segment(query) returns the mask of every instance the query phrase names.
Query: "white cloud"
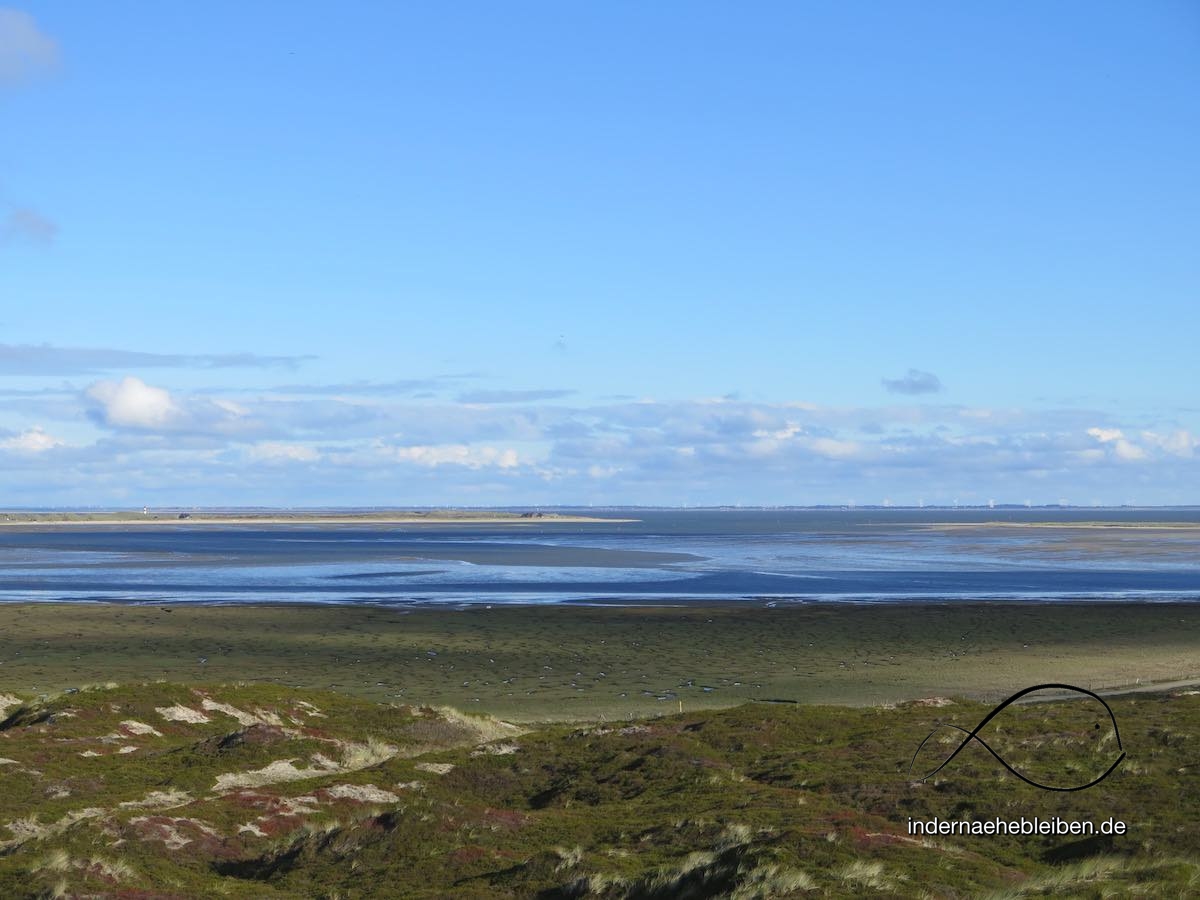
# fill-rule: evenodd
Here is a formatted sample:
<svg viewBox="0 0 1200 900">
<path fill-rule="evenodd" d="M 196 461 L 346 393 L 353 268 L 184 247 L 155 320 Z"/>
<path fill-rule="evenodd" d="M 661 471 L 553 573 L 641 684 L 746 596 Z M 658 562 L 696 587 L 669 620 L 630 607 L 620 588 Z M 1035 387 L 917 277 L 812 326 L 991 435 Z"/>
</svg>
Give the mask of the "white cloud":
<svg viewBox="0 0 1200 900">
<path fill-rule="evenodd" d="M 1161 449 L 1171 455 L 1184 458 L 1191 458 L 1200 446 L 1200 438 L 1195 437 L 1185 430 L 1180 429 L 1166 435 L 1162 435 L 1148 431 L 1142 432 L 1142 437 L 1144 441 Z"/>
<path fill-rule="evenodd" d="M 218 409 L 234 417 L 239 418 L 248 416 L 250 411 L 244 406 L 233 401 L 221 398 L 215 398 L 210 402 Z"/>
<path fill-rule="evenodd" d="M 1118 440 L 1123 437 L 1123 432 L 1119 429 L 1109 429 L 1094 427 L 1088 429 L 1087 433 L 1101 443 L 1106 443 Z"/>
<path fill-rule="evenodd" d="M 1114 455 L 1120 460 L 1129 461 L 1136 461 L 1144 459 L 1147 455 L 1145 449 L 1126 438 L 1122 430 L 1094 427 L 1088 429 L 1088 434 L 1103 444 L 1111 444 Z"/>
<path fill-rule="evenodd" d="M 179 416 L 179 408 L 167 390 L 149 385 L 134 376 L 127 376 L 118 382 L 105 380 L 94 383 L 85 392 L 86 397 L 94 403 L 103 422 L 111 426 L 136 428 L 152 430 L 166 426 Z"/>
<path fill-rule="evenodd" d="M 59 48 L 57 42 L 41 31 L 33 17 L 22 11 L 10 8 L 0 8 L 0 85 L 16 84 L 54 69 L 59 61 Z"/>
<path fill-rule="evenodd" d="M 1144 449 L 1137 445 L 1124 439 L 1119 439 L 1114 442 L 1114 452 L 1119 459 L 1130 461 L 1140 460 L 1146 458 L 1146 453 Z"/>
<path fill-rule="evenodd" d="M 249 458 L 255 461 L 272 462 L 298 462 L 309 463 L 318 461 L 321 457 L 320 451 L 310 446 L 300 444 L 277 442 L 260 442 L 249 448 L 248 453 Z"/>
<path fill-rule="evenodd" d="M 829 438 L 813 438 L 805 441 L 806 446 L 817 455 L 835 459 L 843 459 L 859 455 L 862 451 L 862 447 L 857 441 L 840 440 Z"/>
<path fill-rule="evenodd" d="M 0 447 L 9 450 L 30 453 L 40 453 L 63 445 L 62 441 L 46 433 L 41 426 L 35 426 L 16 436 L 0 441 Z"/>
<path fill-rule="evenodd" d="M 472 469 L 489 468 L 511 469 L 517 467 L 520 462 L 516 451 L 510 448 L 501 450 L 490 446 L 478 447 L 459 444 L 455 445 L 420 445 L 389 448 L 389 455 L 397 460 L 430 467 L 445 465 L 457 465 Z"/>
<path fill-rule="evenodd" d="M 758 457 L 769 457 L 785 452 L 791 452 L 791 447 L 801 447 L 818 456 L 833 459 L 843 459 L 860 455 L 864 449 L 858 441 L 838 439 L 828 436 L 806 436 L 804 427 L 789 420 L 782 429 L 758 428 L 751 433 L 756 440 L 748 446 L 748 452 Z"/>
<path fill-rule="evenodd" d="M 50 454 L 3 452 L 4 470 L 29 472 L 31 478 L 6 478 L 9 493 L 44 505 L 64 498 L 34 498 L 34 486 L 73 483 L 80 503 L 91 489 L 103 503 L 118 484 L 136 483 L 142 490 L 195 489 L 197 496 L 229 498 L 227 502 L 366 502 L 383 490 L 424 503 L 625 502 L 839 502 L 849 496 L 937 502 L 976 496 L 1001 500 L 1087 495 L 1121 503 L 1135 487 L 1139 501 L 1196 502 L 1198 431 L 1144 417 L 1128 422 L 1098 410 L 997 408 L 986 412 L 955 405 L 841 407 L 745 401 L 732 397 L 673 402 L 618 400 L 601 404 L 463 405 L 448 397 L 419 401 L 372 394 L 352 403 L 320 393 L 293 395 L 274 390 L 187 391 L 126 377 L 51 396 L 26 392 L 0 396 L 0 410 L 16 422 L 42 422 L 55 435 L 86 413 L 107 433 L 91 446 L 73 441 Z M 0 433 L 6 451 L 17 446 L 16 430 Z M 40 441 L 30 434 L 22 439 L 32 448 Z"/>
<path fill-rule="evenodd" d="M 778 441 L 788 440 L 803 432 L 802 427 L 793 423 L 789 422 L 785 427 L 777 430 L 757 429 L 753 432 L 753 437 Z"/>
<path fill-rule="evenodd" d="M 184 435 L 219 437 L 244 440 L 273 438 L 284 439 L 294 436 L 285 423 L 276 423 L 274 428 L 249 406 L 226 398 L 194 393 L 176 395 L 164 388 L 150 385 L 135 376 L 126 376 L 119 381 L 105 380 L 94 382 L 83 393 L 82 398 L 92 419 L 102 425 L 113 429 L 162 433 L 170 432 L 179 440 Z"/>
</svg>

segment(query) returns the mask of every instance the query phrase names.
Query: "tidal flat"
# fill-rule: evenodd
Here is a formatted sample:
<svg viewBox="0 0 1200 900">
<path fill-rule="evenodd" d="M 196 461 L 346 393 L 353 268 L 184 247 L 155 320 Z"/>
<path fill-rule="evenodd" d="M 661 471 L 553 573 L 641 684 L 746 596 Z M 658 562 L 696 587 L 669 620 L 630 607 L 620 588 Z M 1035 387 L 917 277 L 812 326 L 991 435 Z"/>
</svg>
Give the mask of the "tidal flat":
<svg viewBox="0 0 1200 900">
<path fill-rule="evenodd" d="M 1200 606 L 1191 603 L 1035 602 L 775 604 L 748 602 L 627 607 L 567 605 L 396 608 L 383 606 L 259 605 L 211 606 L 87 603 L 0 604 L 0 689 L 31 697 L 96 683 L 267 684 L 342 693 L 377 702 L 446 705 L 520 722 L 615 720 L 733 706 L 758 700 L 873 707 L 937 695 L 994 702 L 1034 683 L 1063 682 L 1103 692 L 1200 681 Z"/>
</svg>

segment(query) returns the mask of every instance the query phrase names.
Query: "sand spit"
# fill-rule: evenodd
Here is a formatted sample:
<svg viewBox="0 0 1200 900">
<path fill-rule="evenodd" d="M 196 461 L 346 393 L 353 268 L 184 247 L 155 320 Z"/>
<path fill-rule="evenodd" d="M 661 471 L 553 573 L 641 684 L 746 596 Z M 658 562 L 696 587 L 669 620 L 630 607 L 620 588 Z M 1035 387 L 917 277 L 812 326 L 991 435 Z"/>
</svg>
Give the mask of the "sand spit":
<svg viewBox="0 0 1200 900">
<path fill-rule="evenodd" d="M 531 526 L 548 523 L 578 524 L 591 523 L 635 523 L 639 519 L 567 515 L 548 513 L 525 516 L 521 514 L 470 514 L 454 515 L 442 514 L 318 515 L 239 515 L 187 514 L 185 519 L 174 513 L 127 514 L 119 515 L 69 514 L 8 514 L 0 517 L 0 528 L 81 527 L 109 526 L 132 527 L 184 527 L 214 525 L 306 525 L 454 525 L 469 524 Z"/>
<path fill-rule="evenodd" d="M 925 530 L 968 530 L 999 529 L 1058 529 L 1062 530 L 1081 529 L 1174 531 L 1193 532 L 1200 531 L 1200 524 L 1189 522 L 1114 522 L 1100 521 L 1020 522 L 992 521 L 988 522 L 965 522 L 921 523 L 915 527 Z"/>
</svg>

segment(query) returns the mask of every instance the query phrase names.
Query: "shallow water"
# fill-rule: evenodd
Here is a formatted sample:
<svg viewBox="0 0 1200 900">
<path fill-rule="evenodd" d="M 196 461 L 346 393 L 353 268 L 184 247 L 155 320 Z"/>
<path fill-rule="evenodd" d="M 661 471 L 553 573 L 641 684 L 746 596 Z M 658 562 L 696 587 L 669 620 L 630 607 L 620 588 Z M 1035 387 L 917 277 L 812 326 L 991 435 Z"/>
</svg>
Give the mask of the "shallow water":
<svg viewBox="0 0 1200 900">
<path fill-rule="evenodd" d="M 1200 599 L 1200 510 L 875 510 L 624 510 L 590 514 L 638 518 L 639 522 L 410 525 L 165 526 L 149 528 L 112 526 L 0 529 L 0 601 L 56 600 L 153 602 L 490 603 L 605 602 L 630 603 L 696 600 L 763 599 L 780 601 L 946 599 Z M 1097 522 L 1128 527 L 1091 528 Z"/>
</svg>

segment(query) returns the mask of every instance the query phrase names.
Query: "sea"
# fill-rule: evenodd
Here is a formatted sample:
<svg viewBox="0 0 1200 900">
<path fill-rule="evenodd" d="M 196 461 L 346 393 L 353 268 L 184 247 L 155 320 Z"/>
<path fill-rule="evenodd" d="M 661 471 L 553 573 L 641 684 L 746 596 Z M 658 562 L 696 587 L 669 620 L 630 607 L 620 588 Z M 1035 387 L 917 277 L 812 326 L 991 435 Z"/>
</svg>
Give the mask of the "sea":
<svg viewBox="0 0 1200 900">
<path fill-rule="evenodd" d="M 172 604 L 299 603 L 469 606 L 476 604 L 678 604 L 712 602 L 780 603 L 958 601 L 1144 601 L 1200 600 L 1200 509 L 588 509 L 543 510 L 598 518 L 583 523 L 532 517 L 505 524 L 197 524 L 0 527 L 0 602 L 110 602 Z"/>
</svg>

